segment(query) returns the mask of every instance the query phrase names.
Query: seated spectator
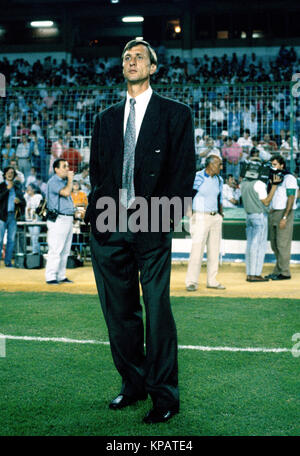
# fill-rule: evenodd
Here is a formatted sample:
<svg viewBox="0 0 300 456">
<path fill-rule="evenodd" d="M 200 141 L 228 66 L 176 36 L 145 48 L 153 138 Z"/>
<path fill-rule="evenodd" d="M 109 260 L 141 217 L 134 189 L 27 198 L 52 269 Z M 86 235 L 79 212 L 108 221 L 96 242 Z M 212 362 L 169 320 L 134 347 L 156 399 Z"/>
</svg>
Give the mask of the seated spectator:
<svg viewBox="0 0 300 456">
<path fill-rule="evenodd" d="M 241 160 L 241 161 L 245 161 L 248 160 L 249 156 L 250 149 L 254 146 L 253 145 L 250 135 L 250 131 L 249 129 L 245 129 L 242 136 L 238 139 L 238 143 L 242 148 L 243 152 L 243 156 Z"/>
<path fill-rule="evenodd" d="M 219 135 L 222 130 L 224 119 L 224 113 L 217 105 L 213 104 L 211 109 L 209 118 L 210 122 L 211 135 L 215 138 Z"/>
<path fill-rule="evenodd" d="M 64 133 L 68 128 L 68 122 L 64 119 L 62 114 L 60 114 L 59 113 L 57 122 L 55 124 L 55 128 L 57 132 L 61 135 L 65 134 Z"/>
<path fill-rule="evenodd" d="M 263 141 L 258 142 L 258 138 L 255 136 L 254 136 L 250 139 L 252 139 L 253 147 L 259 151 L 259 157 L 263 162 L 267 162 L 271 158 L 271 154 L 264 149 L 263 144 L 262 146 Z"/>
<path fill-rule="evenodd" d="M 1 142 L 4 141 L 6 142 L 8 140 L 13 136 L 13 130 L 12 125 L 9 119 L 7 119 L 6 124 L 0 130 L 0 138 Z M 1 137 L 2 135 L 2 139 Z"/>
<path fill-rule="evenodd" d="M 91 187 L 90 183 L 89 172 L 89 165 L 84 165 L 84 166 L 82 169 L 81 173 L 75 175 L 74 178 L 75 181 L 79 182 L 82 191 L 86 193 L 88 195 L 90 192 Z"/>
<path fill-rule="evenodd" d="M 11 159 L 15 158 L 15 149 L 11 147 L 11 145 L 10 140 L 6 140 L 3 148 L 1 153 L 2 157 L 2 167 L 3 169 L 8 166 Z"/>
<path fill-rule="evenodd" d="M 274 120 L 272 124 L 273 135 L 275 139 L 278 146 L 280 147 L 281 142 L 282 138 L 282 132 L 284 132 L 286 127 L 286 123 L 281 113 L 275 113 L 274 118 Z"/>
<path fill-rule="evenodd" d="M 34 122 L 31 127 L 31 132 L 34 131 L 36 132 L 38 137 L 41 136 L 42 136 L 42 130 L 40 124 L 41 123 L 39 118 L 37 118 L 39 117 L 35 118 Z"/>
<path fill-rule="evenodd" d="M 260 158 L 264 161 L 269 161 L 272 155 L 277 151 L 278 147 L 276 142 L 272 140 L 269 134 L 265 134 L 263 140 L 259 141 L 258 145 L 254 144 L 253 137 L 252 139 L 254 146 L 258 148 L 260 152 Z"/>
<path fill-rule="evenodd" d="M 91 140 L 87 141 L 84 141 L 83 146 L 84 147 L 80 150 L 83 160 L 84 163 L 88 164 L 90 159 L 90 150 Z"/>
<path fill-rule="evenodd" d="M 63 152 L 66 148 L 63 143 L 63 137 L 61 136 L 59 136 L 58 140 L 53 142 L 51 148 L 51 154 L 49 168 L 49 174 L 50 176 L 53 172 L 53 164 L 55 160 L 61 156 Z"/>
<path fill-rule="evenodd" d="M 17 136 L 23 136 L 21 135 L 29 136 L 30 132 L 30 129 L 24 124 L 26 123 L 21 122 L 19 127 L 17 131 Z"/>
<path fill-rule="evenodd" d="M 36 131 L 32 131 L 31 135 L 30 150 L 31 157 L 32 161 L 32 166 L 36 168 L 38 178 L 45 182 L 47 179 L 46 160 L 45 141 L 43 137 L 38 137 Z"/>
<path fill-rule="evenodd" d="M 25 178 L 29 175 L 30 171 L 31 164 L 30 155 L 30 144 L 28 141 L 27 136 L 23 133 L 21 140 L 21 141 L 18 145 L 16 151 L 16 157 L 18 161 L 18 167 L 20 171 L 24 174 Z"/>
<path fill-rule="evenodd" d="M 79 182 L 75 180 L 73 182 L 73 186 L 71 195 L 75 209 L 75 218 L 79 219 L 83 219 L 84 218 L 86 207 L 87 209 L 88 201 L 87 196 L 85 192 L 81 190 L 81 187 Z"/>
<path fill-rule="evenodd" d="M 219 149 L 215 147 L 214 139 L 207 135 L 205 135 L 203 140 L 200 140 L 198 149 L 198 153 L 197 168 L 203 168 L 207 157 L 212 154 L 219 156 L 220 154 Z"/>
<path fill-rule="evenodd" d="M 285 160 L 287 168 L 291 170 L 292 159 L 294 163 L 294 168 L 295 166 L 295 162 L 298 156 L 299 150 L 298 152 L 297 143 L 294 137 L 293 146 L 293 153 L 291 153 L 292 151 L 291 146 L 292 140 L 291 142 L 291 137 L 289 136 L 286 141 L 283 141 L 280 148 L 280 154 Z"/>
<path fill-rule="evenodd" d="M 239 179 L 240 169 L 240 162 L 243 156 L 242 147 L 238 143 L 234 142 L 232 138 L 228 136 L 226 143 L 222 149 L 222 156 L 226 162 L 226 175 L 232 174 L 235 179 Z"/>
<path fill-rule="evenodd" d="M 75 147 L 75 142 L 71 140 L 69 143 L 69 148 L 65 149 L 60 157 L 64 159 L 69 162 L 69 167 L 70 171 L 74 171 L 74 173 L 77 173 L 79 164 L 81 163 L 82 159 L 81 155 L 77 149 Z"/>
<path fill-rule="evenodd" d="M 27 186 L 33 183 L 36 184 L 37 184 L 37 172 L 35 167 L 31 167 L 29 176 L 26 178 L 25 183 L 25 188 L 29 187 Z"/>
<path fill-rule="evenodd" d="M 43 197 L 39 188 L 35 183 L 32 183 L 27 186 L 26 192 L 24 196 L 26 202 L 25 215 L 25 220 L 34 222 L 36 221 L 40 221 L 40 219 L 36 213 L 36 209 L 37 209 Z M 29 230 L 32 248 L 32 253 L 36 254 L 40 253 L 40 249 L 39 236 L 41 229 L 41 225 L 35 225 L 31 226 L 28 226 L 28 230 Z"/>
<path fill-rule="evenodd" d="M 239 190 L 237 193 L 237 185 L 235 180 L 232 174 L 228 174 L 226 178 L 225 184 L 223 186 L 222 196 L 223 200 L 223 207 L 226 208 L 232 208 L 237 207 L 237 206 L 239 202 L 240 194 Z"/>
</svg>

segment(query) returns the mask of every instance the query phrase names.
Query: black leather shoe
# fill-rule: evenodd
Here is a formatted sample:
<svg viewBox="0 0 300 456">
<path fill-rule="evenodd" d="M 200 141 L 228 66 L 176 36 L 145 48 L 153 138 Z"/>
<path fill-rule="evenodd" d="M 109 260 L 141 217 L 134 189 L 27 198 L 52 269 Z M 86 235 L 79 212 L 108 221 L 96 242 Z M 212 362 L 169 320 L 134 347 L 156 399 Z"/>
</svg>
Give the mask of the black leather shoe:
<svg viewBox="0 0 300 456">
<path fill-rule="evenodd" d="M 121 394 L 114 399 L 110 402 L 109 407 L 110 409 L 117 410 L 132 405 L 138 401 L 141 400 L 146 400 L 148 395 L 147 394 L 140 396 L 128 396 Z"/>
<path fill-rule="evenodd" d="M 154 407 L 155 408 L 151 409 L 143 419 L 143 422 L 148 424 L 152 424 L 157 423 L 169 421 L 172 417 L 178 413 L 178 410 L 174 410 L 162 409 Z"/>
<path fill-rule="evenodd" d="M 272 273 L 265 276 L 266 279 L 270 279 L 274 280 L 275 277 L 277 277 L 277 274 Z"/>
<path fill-rule="evenodd" d="M 63 284 L 64 283 L 73 283 L 73 281 L 67 278 L 64 279 L 59 281 L 59 283 Z"/>
<path fill-rule="evenodd" d="M 272 278 L 272 280 L 286 280 L 291 279 L 291 276 L 287 276 L 280 274 Z"/>
<path fill-rule="evenodd" d="M 51 281 L 46 281 L 47 284 L 52 285 L 57 285 L 60 283 L 56 280 L 49 280 Z"/>
</svg>

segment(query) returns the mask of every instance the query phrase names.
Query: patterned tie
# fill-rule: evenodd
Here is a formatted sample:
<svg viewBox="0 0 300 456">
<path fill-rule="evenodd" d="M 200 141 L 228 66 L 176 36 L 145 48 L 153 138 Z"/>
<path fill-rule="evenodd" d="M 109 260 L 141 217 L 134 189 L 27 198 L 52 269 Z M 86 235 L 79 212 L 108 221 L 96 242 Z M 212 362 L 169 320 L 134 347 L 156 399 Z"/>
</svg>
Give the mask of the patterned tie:
<svg viewBox="0 0 300 456">
<path fill-rule="evenodd" d="M 127 122 L 124 139 L 124 156 L 123 160 L 122 183 L 121 203 L 125 208 L 129 208 L 133 202 L 135 198 L 134 181 L 134 166 L 135 150 L 136 140 L 135 117 L 135 107 L 136 101 L 134 98 L 130 98 L 130 110 Z"/>
</svg>

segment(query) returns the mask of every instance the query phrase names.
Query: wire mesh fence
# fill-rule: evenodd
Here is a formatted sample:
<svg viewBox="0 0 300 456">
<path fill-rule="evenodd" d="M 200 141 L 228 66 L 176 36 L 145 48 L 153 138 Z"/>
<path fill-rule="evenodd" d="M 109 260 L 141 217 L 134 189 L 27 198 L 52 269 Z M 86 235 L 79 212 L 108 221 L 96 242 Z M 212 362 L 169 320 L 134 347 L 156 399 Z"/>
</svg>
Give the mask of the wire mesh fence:
<svg viewBox="0 0 300 456">
<path fill-rule="evenodd" d="M 44 83 L 34 88 L 6 88 L 6 96 L 0 98 L 0 117 L 1 169 L 8 165 L 11 159 L 17 159 L 19 169 L 25 176 L 35 171 L 42 181 L 46 181 L 52 171 L 52 165 L 55 158 L 61 155 L 69 161 L 72 169 L 77 172 L 89 162 L 90 142 L 95 116 L 107 107 L 124 99 L 126 95 L 126 86 L 49 88 Z M 215 149 L 223 156 L 223 147 L 228 146 L 228 138 L 242 147 L 243 153 L 242 160 L 248 159 L 251 149 L 257 149 L 263 160 L 268 160 L 273 152 L 279 152 L 287 159 L 288 165 L 293 171 L 299 172 L 299 159 L 298 146 L 300 138 L 300 100 L 293 92 L 291 82 L 275 83 L 213 84 L 189 85 L 162 85 L 152 87 L 160 94 L 187 104 L 191 107 L 194 116 L 196 153 L 200 167 L 209 150 Z M 227 160 L 224 156 L 225 170 Z"/>
</svg>

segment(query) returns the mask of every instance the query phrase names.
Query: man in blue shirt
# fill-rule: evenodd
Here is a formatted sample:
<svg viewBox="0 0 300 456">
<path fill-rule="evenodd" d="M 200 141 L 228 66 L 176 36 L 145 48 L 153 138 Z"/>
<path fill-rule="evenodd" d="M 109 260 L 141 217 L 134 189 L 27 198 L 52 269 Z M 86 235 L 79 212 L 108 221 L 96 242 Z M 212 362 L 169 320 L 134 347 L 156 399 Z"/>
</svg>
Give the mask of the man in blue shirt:
<svg viewBox="0 0 300 456">
<path fill-rule="evenodd" d="M 192 240 L 192 247 L 190 255 L 186 279 L 186 285 L 187 291 L 196 291 L 198 288 L 199 278 L 205 246 L 207 247 L 207 288 L 224 289 L 226 288 L 216 280 L 218 270 L 220 247 L 223 215 L 222 202 L 222 196 L 223 180 L 219 175 L 221 169 L 222 161 L 217 155 L 209 155 L 206 160 L 204 169 L 196 173 L 193 189 L 196 192 L 193 200 L 193 214 L 190 223 L 190 229 Z"/>
<path fill-rule="evenodd" d="M 54 175 L 49 180 L 47 184 L 46 196 L 48 212 L 51 211 L 57 214 L 55 220 L 48 217 L 47 224 L 48 233 L 47 234 L 48 252 L 45 275 L 47 284 L 54 285 L 61 283 L 72 283 L 66 276 L 66 266 L 72 243 L 73 227 L 73 218 L 74 208 L 71 196 L 74 172 L 69 170 L 68 162 L 63 159 L 59 158 L 53 164 Z"/>
</svg>

